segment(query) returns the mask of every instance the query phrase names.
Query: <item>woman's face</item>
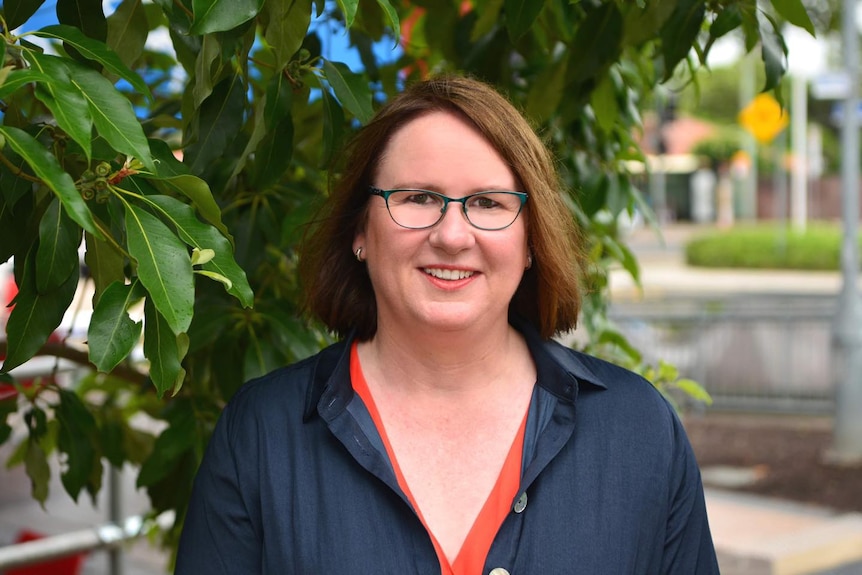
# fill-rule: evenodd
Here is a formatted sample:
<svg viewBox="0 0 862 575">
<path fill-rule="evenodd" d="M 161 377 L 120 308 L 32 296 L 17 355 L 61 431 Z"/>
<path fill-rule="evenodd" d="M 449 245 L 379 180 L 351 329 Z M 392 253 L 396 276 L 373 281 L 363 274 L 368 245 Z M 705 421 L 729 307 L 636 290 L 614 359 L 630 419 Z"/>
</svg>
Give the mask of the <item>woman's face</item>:
<svg viewBox="0 0 862 575">
<path fill-rule="evenodd" d="M 378 329 L 410 329 L 451 331 L 469 329 L 481 330 L 507 322 L 508 307 L 527 265 L 527 241 L 526 218 L 523 213 L 507 228 L 495 231 L 478 230 L 466 220 L 461 203 L 450 203 L 443 218 L 431 228 L 415 230 L 399 226 L 390 217 L 383 197 L 369 197 L 367 226 L 355 237 L 353 249 L 361 248 L 375 292 L 378 314 Z M 433 191 L 454 198 L 489 190 L 520 191 L 519 184 L 503 159 L 476 129 L 451 112 L 433 112 L 413 120 L 394 133 L 381 158 L 374 186 L 381 189 L 412 188 Z"/>
</svg>

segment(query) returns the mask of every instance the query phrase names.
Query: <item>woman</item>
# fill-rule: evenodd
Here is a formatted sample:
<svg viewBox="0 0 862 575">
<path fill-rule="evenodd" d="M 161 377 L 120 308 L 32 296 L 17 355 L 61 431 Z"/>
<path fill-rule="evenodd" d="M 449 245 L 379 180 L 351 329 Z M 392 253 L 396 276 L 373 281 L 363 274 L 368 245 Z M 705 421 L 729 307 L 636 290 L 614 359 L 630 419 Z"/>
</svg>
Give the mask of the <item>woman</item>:
<svg viewBox="0 0 862 575">
<path fill-rule="evenodd" d="M 326 217 L 307 241 L 301 262 L 310 310 L 344 340 L 313 357 L 245 385 L 223 412 L 198 474 L 178 554 L 177 573 L 265 573 L 518 574 L 717 573 L 698 468 L 683 430 L 671 407 L 647 381 L 620 368 L 554 343 L 552 335 L 574 328 L 579 308 L 578 273 L 581 243 L 562 199 L 551 157 L 521 115 L 493 89 L 469 78 L 443 77 L 419 83 L 383 107 L 351 143 Z"/>
</svg>

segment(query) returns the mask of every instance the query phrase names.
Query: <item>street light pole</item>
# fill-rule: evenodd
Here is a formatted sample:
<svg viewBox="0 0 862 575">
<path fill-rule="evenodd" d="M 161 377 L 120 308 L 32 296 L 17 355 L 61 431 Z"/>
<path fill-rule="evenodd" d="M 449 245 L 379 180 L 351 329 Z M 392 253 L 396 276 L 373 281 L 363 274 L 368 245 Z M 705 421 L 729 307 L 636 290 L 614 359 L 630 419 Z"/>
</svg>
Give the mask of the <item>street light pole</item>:
<svg viewBox="0 0 862 575">
<path fill-rule="evenodd" d="M 842 28 L 844 60 L 849 88 L 844 104 L 841 135 L 842 149 L 842 194 L 843 236 L 841 254 L 842 284 L 837 313 L 833 326 L 833 338 L 836 400 L 833 441 L 829 457 L 837 462 L 850 463 L 862 461 L 862 315 L 858 292 L 859 259 L 858 238 L 859 210 L 859 132 L 858 105 L 859 100 L 858 37 L 856 18 L 856 0 L 843 0 Z"/>
</svg>

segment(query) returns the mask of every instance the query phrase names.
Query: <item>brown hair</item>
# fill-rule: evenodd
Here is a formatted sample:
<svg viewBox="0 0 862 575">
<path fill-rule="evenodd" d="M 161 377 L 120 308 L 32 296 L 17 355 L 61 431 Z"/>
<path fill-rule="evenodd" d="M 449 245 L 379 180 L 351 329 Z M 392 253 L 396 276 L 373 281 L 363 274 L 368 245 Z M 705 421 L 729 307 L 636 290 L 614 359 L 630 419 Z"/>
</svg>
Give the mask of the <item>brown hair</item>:
<svg viewBox="0 0 862 575">
<path fill-rule="evenodd" d="M 381 108 L 372 120 L 353 137 L 341 158 L 343 168 L 325 206 L 325 212 L 305 239 L 300 254 L 299 271 L 305 294 L 305 308 L 339 336 L 344 336 L 355 327 L 359 339 L 370 339 L 377 331 L 377 311 L 374 291 L 365 266 L 357 261 L 352 251 L 352 241 L 365 224 L 368 188 L 373 181 L 381 156 L 394 133 L 415 118 L 433 111 L 450 111 L 469 121 L 499 153 L 530 197 L 521 217 L 527 217 L 528 242 L 533 259 L 532 266 L 526 271 L 510 305 L 510 311 L 528 320 L 546 338 L 575 327 L 581 302 L 579 279 L 584 260 L 581 237 L 570 210 L 563 201 L 559 180 L 551 155 L 524 117 L 507 100 L 491 87 L 475 79 L 459 76 L 440 76 L 412 85 Z"/>
</svg>

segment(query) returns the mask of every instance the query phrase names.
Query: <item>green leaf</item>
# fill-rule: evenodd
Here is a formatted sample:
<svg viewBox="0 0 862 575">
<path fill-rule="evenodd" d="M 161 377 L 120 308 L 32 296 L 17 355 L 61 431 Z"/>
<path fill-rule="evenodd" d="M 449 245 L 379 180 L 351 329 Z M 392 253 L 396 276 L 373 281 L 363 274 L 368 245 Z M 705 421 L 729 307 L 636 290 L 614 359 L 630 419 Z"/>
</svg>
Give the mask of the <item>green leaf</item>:
<svg viewBox="0 0 862 575">
<path fill-rule="evenodd" d="M 11 311 L 6 324 L 7 354 L 1 371 L 7 372 L 32 358 L 60 323 L 73 298 L 78 285 L 78 273 L 72 273 L 63 284 L 51 292 L 39 293 L 36 288 L 35 271 L 35 254 L 31 251 L 25 260 L 15 307 Z"/>
<path fill-rule="evenodd" d="M 742 24 L 742 15 L 738 6 L 734 5 L 730 5 L 723 9 L 717 16 L 710 26 L 710 41 L 717 40 L 738 27 Z"/>
<path fill-rule="evenodd" d="M 102 6 L 102 0 L 56 0 L 56 13 L 60 24 L 71 26 L 82 31 L 88 37 L 103 43 L 107 36 L 107 25 Z"/>
<path fill-rule="evenodd" d="M 573 57 L 568 58 L 567 84 L 574 83 L 576 89 L 578 84 L 592 80 L 602 73 L 618 58 L 621 51 L 621 45 L 623 21 L 622 16 L 614 2 L 601 3 L 597 8 L 590 10 L 579 26 L 570 50 Z"/>
<path fill-rule="evenodd" d="M 144 356 L 150 361 L 149 373 L 160 398 L 169 390 L 175 395 L 181 387 L 186 372 L 181 365 L 181 361 L 185 354 L 180 348 L 178 341 L 178 336 L 174 334 L 162 315 L 157 311 L 151 301 L 147 300 L 144 310 L 145 316 Z"/>
<path fill-rule="evenodd" d="M 811 20 L 801 0 L 772 0 L 772 4 L 780 16 L 792 24 L 802 28 L 809 32 L 813 38 L 816 36 L 815 30 Z"/>
<path fill-rule="evenodd" d="M 377 4 L 381 7 L 386 15 L 391 28 L 392 32 L 394 38 L 399 38 L 401 34 L 400 29 L 400 20 L 396 10 L 388 0 L 377 0 Z"/>
<path fill-rule="evenodd" d="M 65 462 L 65 470 L 60 477 L 67 492 L 76 502 L 81 489 L 90 483 L 94 468 L 98 467 L 98 476 L 100 482 L 102 465 L 96 451 L 98 436 L 97 427 L 94 417 L 74 392 L 64 389 L 59 389 L 60 401 L 53 407 L 60 426 L 57 444 L 58 450 L 66 455 Z"/>
<path fill-rule="evenodd" d="M 504 9 L 506 17 L 506 25 L 510 38 L 513 43 L 516 41 L 528 31 L 539 14 L 543 6 L 543 2 L 539 2 L 534 0 L 505 0 L 504 5 Z"/>
<path fill-rule="evenodd" d="M 44 0 L 4 0 L 2 8 L 7 28 L 7 31 L 12 31 L 24 24 L 39 8 L 44 2 Z"/>
<path fill-rule="evenodd" d="M 107 18 L 107 38 L 106 43 L 109 48 L 115 51 L 122 62 L 131 69 L 143 53 L 149 31 L 149 27 L 144 6 L 142 0 L 123 0 L 112 14 Z"/>
<path fill-rule="evenodd" d="M 148 181 L 164 192 L 174 193 L 189 198 L 203 218 L 215 227 L 233 244 L 234 240 L 221 218 L 221 210 L 215 200 L 211 190 L 205 181 L 195 176 L 189 175 L 183 175 L 174 177 L 160 178 L 148 178 Z"/>
<path fill-rule="evenodd" d="M 246 96 L 244 83 L 239 76 L 233 76 L 217 84 L 210 96 L 203 102 L 195 122 L 196 140 L 185 148 L 184 159 L 194 174 L 201 175 L 210 170 L 234 140 L 242 127 Z"/>
<path fill-rule="evenodd" d="M 323 118 L 323 151 L 320 165 L 322 168 L 329 165 L 340 145 L 344 128 L 345 120 L 343 110 L 337 101 L 332 97 L 328 90 L 321 90 L 324 113 Z"/>
<path fill-rule="evenodd" d="M 192 91 L 194 108 L 198 108 L 205 99 L 212 93 L 213 87 L 213 79 L 219 75 L 220 69 L 213 71 L 213 62 L 220 62 L 219 57 L 221 54 L 222 46 L 218 36 L 212 35 L 208 35 L 203 37 L 200 50 L 195 61 L 195 68 L 194 83 Z"/>
<path fill-rule="evenodd" d="M 180 238 L 190 246 L 201 250 L 210 249 L 215 252 L 214 257 L 203 265 L 203 269 L 217 273 L 229 279 L 232 285 L 227 291 L 236 297 L 244 307 L 252 307 L 254 295 L 250 287 L 245 273 L 235 261 L 231 244 L 217 229 L 198 220 L 192 208 L 176 199 L 165 196 L 148 196 L 144 199 L 158 210 L 162 218 L 173 225 Z"/>
<path fill-rule="evenodd" d="M 267 125 L 271 126 L 289 116 L 293 100 L 292 96 L 293 92 L 289 83 L 283 74 L 275 74 L 267 85 L 264 112 L 264 120 Z"/>
<path fill-rule="evenodd" d="M 762 59 L 764 63 L 766 78 L 765 85 L 763 91 L 770 90 L 778 86 L 786 70 L 786 58 L 787 50 L 782 38 L 779 34 L 780 29 L 775 21 L 771 17 L 765 16 L 771 25 L 763 24 L 760 29 L 762 51 Z M 776 99 L 782 104 L 782 100 L 780 90 L 775 90 Z"/>
<path fill-rule="evenodd" d="M 500 12 L 503 8 L 504 0 L 489 0 L 481 9 L 478 20 L 475 23 L 471 32 L 470 41 L 475 42 L 492 31 L 498 24 L 500 16 Z"/>
<path fill-rule="evenodd" d="M 121 412 L 109 419 L 106 412 L 100 430 L 100 440 L 105 458 L 117 469 L 121 468 L 126 459 L 126 453 L 123 447 L 124 432 L 127 428 L 123 421 Z M 113 410 L 107 413 L 112 414 L 118 410 Z"/>
<path fill-rule="evenodd" d="M 193 0 L 192 7 L 194 15 L 194 20 L 191 30 L 191 34 L 200 35 L 230 30 L 254 18 L 260 10 L 264 0 Z"/>
<path fill-rule="evenodd" d="M 109 285 L 118 281 L 123 283 L 124 275 L 124 259 L 122 254 L 110 243 L 98 239 L 88 233 L 85 237 L 86 246 L 85 261 L 94 283 L 93 306 L 95 307 L 102 295 Z"/>
<path fill-rule="evenodd" d="M 560 60 L 547 66 L 532 84 L 527 97 L 526 112 L 529 117 L 538 121 L 548 120 L 558 109 L 565 92 L 566 71 L 568 66 L 568 56 L 564 55 Z"/>
<path fill-rule="evenodd" d="M 266 42 L 273 50 L 275 57 L 274 67 L 276 71 L 283 70 L 292 56 L 299 50 L 306 35 L 311 21 L 312 6 L 308 0 L 285 0 L 277 2 L 266 2 L 262 8 L 263 32 Z"/>
<path fill-rule="evenodd" d="M 143 79 L 131 70 L 123 63 L 118 55 L 102 43 L 87 37 L 77 29 L 66 25 L 51 25 L 32 33 L 38 37 L 55 38 L 62 40 L 76 49 L 86 58 L 100 63 L 105 69 L 129 82 L 140 94 L 152 100 L 152 94 Z"/>
<path fill-rule="evenodd" d="M 263 5 L 263 0 L 194 0 L 191 5 L 195 16 L 192 26 L 191 33 L 200 35 L 227 31 L 247 22 L 256 16 Z"/>
<path fill-rule="evenodd" d="M 324 59 L 323 67 L 327 80 L 334 91 L 336 96 L 344 107 L 348 109 L 352 114 L 364 124 L 370 121 L 373 114 L 371 89 L 364 75 L 352 73 L 348 66 L 342 63 Z"/>
<path fill-rule="evenodd" d="M 9 126 L 0 126 L 0 133 L 12 149 L 27 162 L 33 171 L 60 199 L 69 216 L 86 230 L 100 238 L 104 237 L 101 232 L 96 226 L 91 213 L 77 190 L 71 177 L 58 163 L 56 157 L 51 154 L 44 148 L 31 136 L 22 130 Z"/>
<path fill-rule="evenodd" d="M 30 437 L 26 443 L 26 452 L 24 461 L 26 472 L 31 482 L 31 496 L 43 506 L 48 497 L 50 476 L 50 468 L 45 451 L 43 450 L 38 441 Z"/>
<path fill-rule="evenodd" d="M 190 171 L 188 167 L 174 156 L 174 152 L 165 140 L 159 139 L 151 139 L 149 141 L 151 153 L 157 162 L 157 174 L 147 177 L 164 178 L 168 178 L 181 175 L 189 175 Z"/>
<path fill-rule="evenodd" d="M 616 101 L 616 96 L 613 83 L 609 75 L 605 74 L 602 78 L 594 90 L 591 95 L 591 106 L 596 116 L 597 125 L 608 134 L 613 128 L 616 120 L 619 114 L 619 108 Z"/>
<path fill-rule="evenodd" d="M 185 247 L 176 236 L 158 219 L 146 211 L 130 203 L 125 203 L 129 253 L 137 263 L 137 273 L 142 283 L 149 293 L 156 307 L 166 319 L 175 334 L 186 332 L 191 322 L 193 314 L 194 286 L 191 262 Z"/>
<path fill-rule="evenodd" d="M 58 198 L 54 198 L 49 205 L 40 223 L 39 230 L 39 241 L 36 257 L 36 285 L 38 293 L 47 293 L 60 286 L 73 273 L 78 273 L 78 248 L 81 242 L 81 228 L 71 220 L 62 208 L 62 205 Z"/>
<path fill-rule="evenodd" d="M 70 73 L 66 63 L 69 59 L 63 59 L 58 57 L 31 52 L 26 55 L 32 66 L 38 69 L 50 78 L 49 82 L 38 84 L 35 91 L 36 97 L 46 105 L 53 114 L 58 124 L 81 148 L 88 162 L 91 160 L 92 120 L 86 101 L 81 93 L 71 82 Z"/>
<path fill-rule="evenodd" d="M 78 65 L 73 71 L 72 83 L 80 90 L 87 102 L 97 131 L 117 152 L 140 160 L 148 170 L 155 172 L 156 168 L 151 155 L 149 145 L 142 128 L 136 117 L 130 101 L 114 88 L 110 82 L 98 73 Z"/>
<path fill-rule="evenodd" d="M 38 219 L 34 213 L 34 200 L 33 195 L 29 194 L 13 205 L 0 193 L 0 261 L 6 261 L 16 254 L 25 254 L 35 240 L 31 230 L 36 228 L 34 221 Z M 0 186 L 3 186 L 2 168 L 0 166 Z M 24 181 L 29 186 L 29 182 L 20 179 L 17 181 Z M 7 302 L 0 302 L 1 306 Z"/>
<path fill-rule="evenodd" d="M 692 399 L 702 402 L 708 405 L 712 404 L 712 398 L 705 388 L 695 381 L 690 379 L 681 379 L 674 382 L 674 385 Z"/>
<path fill-rule="evenodd" d="M 265 189 L 277 183 L 290 167 L 290 163 L 293 151 L 294 128 L 292 118 L 288 115 L 271 129 L 267 133 L 257 149 L 255 156 L 255 186 L 259 189 Z"/>
<path fill-rule="evenodd" d="M 129 285 L 125 285 L 121 282 L 114 282 L 108 287 L 99 299 L 93 311 L 88 332 L 89 359 L 100 372 L 109 373 L 130 354 L 140 339 L 142 324 L 131 319 L 128 313 L 130 307 L 145 297 L 146 293 L 138 280 Z"/>
<path fill-rule="evenodd" d="M 169 474 L 178 460 L 188 451 L 194 448 L 196 434 L 195 425 L 195 413 L 188 404 L 183 403 L 172 414 L 171 425 L 162 431 L 156 440 L 150 457 L 143 464 L 137 479 L 137 487 L 151 486 Z"/>
<path fill-rule="evenodd" d="M 8 416 L 18 411 L 18 404 L 17 397 L 13 395 L 12 397 L 7 396 L 3 399 L 0 399 L 0 445 L 3 445 L 8 440 L 12 433 L 12 428 L 8 423 Z M 8 376 L 0 376 L 0 381 L 7 383 L 12 383 L 13 379 Z"/>
<path fill-rule="evenodd" d="M 43 83 L 49 82 L 51 78 L 45 74 L 32 70 L 26 69 L 24 70 L 15 70 L 10 73 L 0 87 L 0 98 L 4 99 L 25 85 L 38 82 Z"/>
<path fill-rule="evenodd" d="M 597 341 L 601 344 L 609 344 L 616 347 L 636 362 L 640 362 L 642 357 L 639 351 L 633 347 L 626 337 L 620 332 L 610 327 L 606 327 L 599 335 Z"/>
<path fill-rule="evenodd" d="M 662 51 L 664 58 L 664 80 L 671 78 L 678 63 L 684 59 L 691 50 L 692 46 L 698 35 L 705 15 L 705 3 L 701 0 L 680 0 L 671 16 L 661 29 Z"/>
<path fill-rule="evenodd" d="M 345 25 L 346 29 L 352 26 L 355 19 L 358 8 L 359 0 L 337 0 L 338 6 L 344 17 Z"/>
<path fill-rule="evenodd" d="M 677 3 L 666 1 L 653 1 L 645 4 L 630 5 L 625 14 L 625 28 L 624 45 L 640 46 L 644 42 L 650 41 L 659 36 L 660 30 L 672 13 Z"/>
</svg>

